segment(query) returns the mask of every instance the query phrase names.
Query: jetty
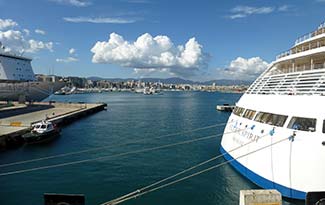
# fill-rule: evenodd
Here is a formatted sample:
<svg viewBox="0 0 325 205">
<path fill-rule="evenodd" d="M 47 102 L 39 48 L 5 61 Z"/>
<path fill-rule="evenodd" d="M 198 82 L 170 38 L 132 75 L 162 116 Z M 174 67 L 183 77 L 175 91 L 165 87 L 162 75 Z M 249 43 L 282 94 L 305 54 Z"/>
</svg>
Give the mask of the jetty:
<svg viewBox="0 0 325 205">
<path fill-rule="evenodd" d="M 240 200 L 239 205 L 282 205 L 282 196 L 280 192 L 274 189 L 259 189 L 257 190 L 241 190 L 240 193 Z"/>
<path fill-rule="evenodd" d="M 0 108 L 0 150 L 12 146 L 21 145 L 21 136 L 26 133 L 29 132 L 32 124 L 39 122 L 45 119 L 61 126 L 65 125 L 78 119 L 89 115 L 106 109 L 107 105 L 106 103 L 86 103 L 82 102 L 76 103 L 67 103 L 55 102 L 52 101 L 48 102 L 40 102 L 29 104 L 22 104 L 14 103 L 10 106 Z"/>
</svg>

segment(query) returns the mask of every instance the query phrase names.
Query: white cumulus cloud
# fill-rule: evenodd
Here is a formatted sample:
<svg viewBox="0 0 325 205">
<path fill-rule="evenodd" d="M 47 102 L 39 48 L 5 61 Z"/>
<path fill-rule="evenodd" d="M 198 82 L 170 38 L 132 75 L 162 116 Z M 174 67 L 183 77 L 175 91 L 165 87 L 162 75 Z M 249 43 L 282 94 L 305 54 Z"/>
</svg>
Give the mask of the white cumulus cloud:
<svg viewBox="0 0 325 205">
<path fill-rule="evenodd" d="M 35 32 L 36 33 L 41 35 L 45 35 L 47 33 L 45 31 L 40 29 L 36 29 Z"/>
<path fill-rule="evenodd" d="M 76 58 L 72 57 L 69 57 L 61 59 L 56 59 L 56 62 L 60 62 L 65 63 L 75 62 L 80 61 Z"/>
<path fill-rule="evenodd" d="M 70 48 L 69 51 L 69 53 L 70 55 L 75 54 L 76 50 L 74 48 Z"/>
<path fill-rule="evenodd" d="M 78 23 L 95 23 L 100 24 L 98 23 L 115 24 L 124 24 L 133 23 L 137 21 L 134 19 L 115 18 L 103 17 L 63 17 L 63 20 L 67 22 Z"/>
<path fill-rule="evenodd" d="M 23 31 L 27 36 L 30 35 L 30 31 L 27 29 L 23 29 Z"/>
<path fill-rule="evenodd" d="M 90 1 L 84 0 L 51 0 L 49 1 L 55 2 L 60 4 L 64 4 L 73 6 L 78 7 L 84 7 L 88 6 L 92 4 Z"/>
<path fill-rule="evenodd" d="M 50 51 L 53 51 L 53 42 L 45 42 L 39 41 L 32 39 L 28 41 L 29 45 L 29 46 L 26 50 L 26 52 L 36 52 L 43 49 L 46 49 Z"/>
<path fill-rule="evenodd" d="M 17 29 L 11 28 L 18 26 L 18 23 L 14 21 L 11 19 L 1 19 L 0 17 L 0 41 L 3 47 L 5 52 L 23 53 L 26 52 L 30 53 L 34 53 L 41 50 L 46 50 L 53 51 L 53 42 L 46 42 L 37 40 L 30 38 L 30 31 L 27 29 Z"/>
<path fill-rule="evenodd" d="M 159 72 L 164 71 L 181 76 L 186 76 L 191 75 L 202 68 L 206 67 L 208 58 L 207 54 L 202 51 L 203 47 L 197 42 L 195 38 L 192 38 L 187 41 L 185 45 L 175 46 L 169 37 L 160 35 L 153 37 L 150 34 L 146 33 L 138 37 L 136 41 L 132 42 L 128 42 L 121 36 L 115 33 L 111 33 L 108 41 L 97 42 L 90 51 L 94 54 L 92 60 L 93 63 L 103 63 L 116 64 L 122 66 L 122 67 L 135 68 L 135 72 L 140 72 L 143 70 L 153 72 L 154 70 Z"/>
<path fill-rule="evenodd" d="M 0 31 L 0 41 L 5 48 L 5 52 L 24 53 L 22 52 L 34 53 L 41 50 L 47 50 L 52 51 L 53 49 L 53 43 L 51 42 L 45 42 L 32 39 L 27 39 L 24 31 L 22 32 L 18 30 L 9 30 L 5 31 Z"/>
<path fill-rule="evenodd" d="M 10 28 L 17 26 L 18 26 L 18 23 L 14 21 L 11 19 L 0 19 L 0 30 L 2 30 Z"/>
<path fill-rule="evenodd" d="M 218 73 L 219 77 L 230 79 L 247 80 L 253 80 L 257 77 L 264 71 L 266 70 L 269 65 L 269 63 L 268 63 L 259 57 L 254 57 L 246 59 L 241 57 L 237 57 L 236 59 L 232 60 L 230 64 L 225 68 L 220 68 L 218 69 Z"/>
</svg>

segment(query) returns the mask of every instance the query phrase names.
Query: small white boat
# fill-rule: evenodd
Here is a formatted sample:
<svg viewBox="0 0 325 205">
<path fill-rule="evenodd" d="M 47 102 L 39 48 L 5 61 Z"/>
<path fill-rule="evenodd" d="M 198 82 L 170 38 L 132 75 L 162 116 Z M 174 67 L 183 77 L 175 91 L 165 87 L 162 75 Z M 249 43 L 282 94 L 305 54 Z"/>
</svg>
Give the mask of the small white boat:
<svg viewBox="0 0 325 205">
<path fill-rule="evenodd" d="M 133 91 L 136 93 L 143 93 L 144 91 L 144 89 L 142 88 L 137 88 Z"/>
<path fill-rule="evenodd" d="M 60 130 L 56 125 L 51 122 L 46 120 L 42 120 L 42 121 L 33 125 L 30 133 L 28 133 L 22 136 L 27 144 L 32 144 L 45 142 L 53 139 L 58 136 L 59 136 L 60 132 Z"/>
<path fill-rule="evenodd" d="M 153 93 L 151 88 L 147 87 L 145 87 L 143 93 L 145 95 L 152 95 Z"/>
</svg>

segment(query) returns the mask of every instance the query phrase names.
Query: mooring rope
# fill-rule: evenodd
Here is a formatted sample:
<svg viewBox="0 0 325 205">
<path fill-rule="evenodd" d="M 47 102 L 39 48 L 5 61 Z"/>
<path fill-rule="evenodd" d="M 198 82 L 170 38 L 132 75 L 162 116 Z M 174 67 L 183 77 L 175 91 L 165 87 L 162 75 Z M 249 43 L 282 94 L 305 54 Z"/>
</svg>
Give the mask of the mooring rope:
<svg viewBox="0 0 325 205">
<path fill-rule="evenodd" d="M 134 151 L 132 151 L 116 154 L 105 156 L 89 159 L 75 161 L 57 164 L 32 168 L 13 171 L 8 172 L 0 173 L 0 176 L 4 176 L 22 173 L 34 171 L 47 169 L 72 165 L 88 162 L 102 160 L 111 158 L 124 156 L 132 154 L 134 154 L 151 151 L 162 149 L 179 145 L 187 144 L 199 141 L 206 140 L 220 136 L 222 136 L 222 134 L 218 134 L 214 135 L 211 135 L 204 137 L 184 141 L 165 145 L 163 145 L 155 147 L 142 149 Z"/>
<path fill-rule="evenodd" d="M 123 196 L 115 199 L 109 202 L 120 200 L 124 198 L 132 195 L 137 194 L 141 192 L 146 189 L 148 189 L 161 183 L 169 180 L 183 174 L 199 167 L 208 163 L 224 156 L 226 154 L 221 154 L 207 160 L 181 171 L 173 175 L 158 181 L 154 183 L 142 188 L 130 193 Z M 252 140 L 248 142 L 232 149 L 227 152 L 230 153 L 248 145 L 256 141 L 254 140 Z M 240 129 L 232 132 L 223 133 L 226 134 L 230 134 L 242 131 L 243 130 L 245 130 L 245 127 L 244 129 Z M 260 139 L 261 139 L 269 135 L 269 133 L 260 137 Z"/>
<path fill-rule="evenodd" d="M 274 145 L 285 141 L 289 139 L 291 137 L 288 137 L 260 148 L 259 148 L 255 150 L 239 156 L 230 160 L 220 163 L 200 171 L 196 172 L 192 174 L 181 178 L 159 186 L 148 190 L 145 190 L 149 188 L 145 188 L 147 187 L 151 187 L 157 184 L 157 182 L 143 188 L 130 193 L 118 198 L 101 204 L 102 205 L 116 205 L 143 195 L 163 188 L 174 184 L 185 180 L 201 174 L 212 170 L 225 165 L 231 163 L 231 162 L 250 155 L 265 149 Z M 168 177 L 167 176 L 166 180 L 159 180 L 162 181 L 166 181 Z M 205 161 L 212 161 L 213 157 L 212 159 Z M 196 167 L 198 165 L 196 165 L 192 167 Z"/>
<path fill-rule="evenodd" d="M 121 143 L 113 145 L 110 145 L 93 148 L 84 150 L 66 153 L 49 156 L 38 158 L 27 160 L 20 161 L 9 163 L 4 164 L 0 164 L 0 167 L 6 167 L 11 166 L 28 163 L 46 160 L 63 157 L 80 154 L 95 151 L 111 148 L 115 148 L 118 147 L 132 144 L 142 142 L 148 140 L 148 138 L 142 138 L 144 139 L 139 139 L 131 142 Z M 192 129 L 190 130 L 173 133 L 168 134 L 155 137 L 149 138 L 149 140 L 153 139 L 157 139 L 174 136 L 189 133 L 207 129 L 211 128 L 225 125 L 227 123 L 220 123 L 212 125 L 211 125 L 199 128 Z"/>
</svg>

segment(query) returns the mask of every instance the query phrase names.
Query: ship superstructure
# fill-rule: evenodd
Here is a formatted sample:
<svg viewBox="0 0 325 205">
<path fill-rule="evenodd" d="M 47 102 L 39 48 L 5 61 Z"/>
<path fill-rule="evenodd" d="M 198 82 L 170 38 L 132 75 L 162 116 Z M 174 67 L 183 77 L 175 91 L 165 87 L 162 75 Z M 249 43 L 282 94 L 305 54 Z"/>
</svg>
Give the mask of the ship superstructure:
<svg viewBox="0 0 325 205">
<path fill-rule="evenodd" d="M 0 80 L 4 81 L 34 81 L 35 77 L 31 64 L 32 59 L 27 58 L 6 53 L 0 53 Z"/>
<path fill-rule="evenodd" d="M 264 73 L 259 76 L 237 103 L 235 108 L 229 119 L 225 129 L 221 144 L 221 152 L 225 154 L 225 158 L 243 175 L 259 186 L 270 189 L 277 189 L 286 197 L 300 199 L 305 199 L 306 193 L 316 191 L 325 191 L 325 134 L 325 29 L 325 23 L 322 23 L 315 31 L 297 39 L 294 45 L 290 50 L 280 54 Z"/>
<path fill-rule="evenodd" d="M 0 52 L 0 101 L 16 101 L 22 99 L 29 101 L 40 101 L 44 99 L 50 95 L 57 90 L 64 86 L 64 82 L 40 82 L 36 81 L 35 76 L 31 64 L 32 59 L 4 52 Z"/>
</svg>

